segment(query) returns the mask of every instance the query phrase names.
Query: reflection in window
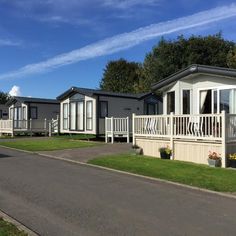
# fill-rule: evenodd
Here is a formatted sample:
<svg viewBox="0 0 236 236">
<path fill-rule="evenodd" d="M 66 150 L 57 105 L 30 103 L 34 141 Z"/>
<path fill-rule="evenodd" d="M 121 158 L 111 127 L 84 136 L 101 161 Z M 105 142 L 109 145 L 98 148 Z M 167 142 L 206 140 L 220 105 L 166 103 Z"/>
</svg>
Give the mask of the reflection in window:
<svg viewBox="0 0 236 236">
<path fill-rule="evenodd" d="M 175 93 L 174 91 L 172 92 L 167 93 L 167 114 L 170 114 L 171 112 L 175 112 Z"/>
<path fill-rule="evenodd" d="M 183 114 L 190 114 L 190 90 L 183 90 L 183 101 L 182 106 L 183 110 Z"/>
</svg>

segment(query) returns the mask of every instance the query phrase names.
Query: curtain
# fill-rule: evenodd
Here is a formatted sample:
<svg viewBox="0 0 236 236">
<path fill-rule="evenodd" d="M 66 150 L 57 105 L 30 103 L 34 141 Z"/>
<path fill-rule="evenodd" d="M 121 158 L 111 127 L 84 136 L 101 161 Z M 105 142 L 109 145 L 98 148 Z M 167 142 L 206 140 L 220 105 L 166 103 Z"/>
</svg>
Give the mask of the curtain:
<svg viewBox="0 0 236 236">
<path fill-rule="evenodd" d="M 78 102 L 77 105 L 77 115 L 78 119 L 77 117 L 78 121 L 77 119 L 78 125 L 78 130 L 82 130 L 85 128 L 83 127 L 84 121 L 84 103 L 82 102 Z"/>
</svg>

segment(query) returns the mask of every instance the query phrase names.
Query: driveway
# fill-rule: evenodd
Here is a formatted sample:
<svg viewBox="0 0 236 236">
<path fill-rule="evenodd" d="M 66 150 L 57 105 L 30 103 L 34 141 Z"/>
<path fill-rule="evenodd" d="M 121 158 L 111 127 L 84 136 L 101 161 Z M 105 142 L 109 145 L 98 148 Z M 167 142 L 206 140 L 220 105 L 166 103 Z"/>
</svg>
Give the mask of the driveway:
<svg viewBox="0 0 236 236">
<path fill-rule="evenodd" d="M 47 158 L 36 155 L 0 148 L 0 209 L 24 224 L 41 235 L 81 235 L 85 236 L 102 235 L 189 235 L 235 235 L 236 227 L 235 221 L 236 201 L 230 198 L 185 188 L 109 171 Z"/>
<path fill-rule="evenodd" d="M 85 163 L 89 160 L 99 156 L 112 155 L 121 153 L 130 152 L 132 149 L 132 144 L 122 143 L 115 143 L 113 144 L 101 144 L 93 147 L 81 148 L 70 149 L 51 151 L 43 151 L 37 152 L 40 154 L 47 155 L 55 157 L 58 157 L 75 161 L 83 162 Z"/>
</svg>

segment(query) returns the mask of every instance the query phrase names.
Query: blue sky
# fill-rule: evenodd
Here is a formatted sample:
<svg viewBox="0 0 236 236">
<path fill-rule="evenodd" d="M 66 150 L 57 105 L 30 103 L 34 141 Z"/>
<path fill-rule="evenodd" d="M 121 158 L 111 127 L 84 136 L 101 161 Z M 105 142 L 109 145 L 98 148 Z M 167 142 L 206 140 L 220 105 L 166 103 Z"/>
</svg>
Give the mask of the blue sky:
<svg viewBox="0 0 236 236">
<path fill-rule="evenodd" d="M 142 62 L 145 56 L 159 40 L 163 36 L 168 39 L 172 39 L 181 34 L 187 37 L 193 34 L 198 35 L 205 35 L 217 33 L 221 30 L 225 39 L 236 41 L 236 1 L 220 0 L 174 0 L 170 1 L 162 0 L 71 0 L 0 0 L 0 90 L 8 92 L 13 88 L 14 94 L 26 96 L 54 98 L 72 86 L 98 88 L 105 66 L 109 60 L 115 60 L 121 58 L 134 61 Z"/>
</svg>

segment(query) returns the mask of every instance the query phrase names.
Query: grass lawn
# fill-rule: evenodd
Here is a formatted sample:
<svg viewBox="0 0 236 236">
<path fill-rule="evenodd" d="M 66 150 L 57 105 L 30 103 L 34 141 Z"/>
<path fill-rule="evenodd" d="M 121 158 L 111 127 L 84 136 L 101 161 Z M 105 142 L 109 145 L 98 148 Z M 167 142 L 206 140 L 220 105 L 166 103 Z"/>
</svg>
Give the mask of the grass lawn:
<svg viewBox="0 0 236 236">
<path fill-rule="evenodd" d="M 136 156 L 133 154 L 122 154 L 120 155 L 116 155 L 103 157 L 94 159 L 89 161 L 89 163 L 102 166 L 125 171 L 133 173 L 167 180 L 193 186 L 199 187 L 216 191 L 225 192 L 236 192 L 236 170 L 225 169 L 221 168 L 214 168 L 203 165 L 194 164 L 186 162 L 177 161 L 171 160 L 165 160 L 161 159 L 142 156 Z"/>
<path fill-rule="evenodd" d="M 33 151 L 47 151 L 56 150 L 69 149 L 76 148 L 91 147 L 99 144 L 100 143 L 75 140 L 67 138 L 65 139 L 61 138 L 57 138 L 39 139 L 30 138 L 29 140 L 21 140 L 19 139 L 12 141 L 1 142 L 0 144 L 3 146 L 15 148 L 24 150 Z"/>
<path fill-rule="evenodd" d="M 24 232 L 17 229 L 17 227 L 12 224 L 5 221 L 1 218 L 0 219 L 0 236 L 26 236 L 28 235 Z"/>
</svg>

